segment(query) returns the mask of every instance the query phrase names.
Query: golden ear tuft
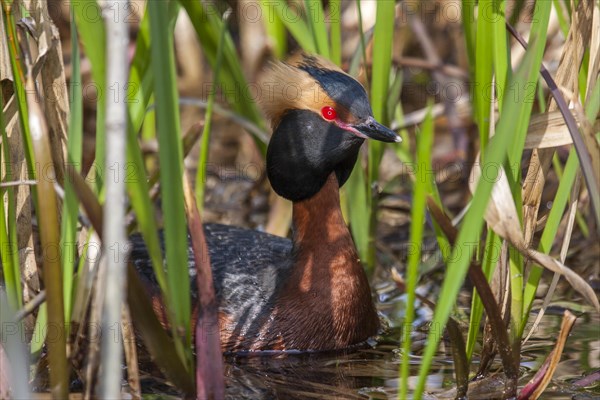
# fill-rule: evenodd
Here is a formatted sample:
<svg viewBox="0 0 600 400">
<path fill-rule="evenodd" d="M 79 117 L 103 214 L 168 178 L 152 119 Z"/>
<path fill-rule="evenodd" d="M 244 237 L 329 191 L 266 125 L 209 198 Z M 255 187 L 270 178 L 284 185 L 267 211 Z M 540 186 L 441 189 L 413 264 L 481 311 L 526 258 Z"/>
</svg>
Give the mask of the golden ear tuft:
<svg viewBox="0 0 600 400">
<path fill-rule="evenodd" d="M 259 103 L 273 128 L 277 125 L 286 111 L 297 109 L 304 110 L 311 110 L 320 114 L 321 107 L 328 106 L 335 107 L 335 103 L 327 94 L 316 80 L 308 73 L 298 67 L 302 65 L 318 66 L 320 68 L 339 70 L 336 66 L 320 58 L 301 53 L 290 58 L 289 62 L 274 61 L 269 64 L 259 80 L 261 92 Z"/>
<path fill-rule="evenodd" d="M 329 60 L 320 56 L 316 55 L 309 54 L 302 52 L 298 52 L 293 55 L 288 59 L 287 63 L 296 67 L 305 66 L 334 71 L 345 73 L 335 64 Z"/>
</svg>

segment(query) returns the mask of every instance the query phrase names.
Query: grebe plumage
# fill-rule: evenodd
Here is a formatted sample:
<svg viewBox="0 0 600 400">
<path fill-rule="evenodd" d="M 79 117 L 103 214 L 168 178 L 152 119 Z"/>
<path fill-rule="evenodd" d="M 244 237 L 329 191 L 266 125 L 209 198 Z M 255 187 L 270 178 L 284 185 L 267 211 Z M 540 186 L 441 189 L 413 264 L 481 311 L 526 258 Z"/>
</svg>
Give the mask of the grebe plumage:
<svg viewBox="0 0 600 400">
<path fill-rule="evenodd" d="M 303 54 L 289 62 L 273 64 L 263 80 L 269 92 L 263 94 L 262 105 L 274 128 L 267 152 L 267 174 L 275 193 L 293 202 L 293 236 L 291 240 L 256 231 L 209 223 L 204 226 L 219 308 L 219 327 L 223 352 L 274 350 L 329 350 L 342 349 L 364 341 L 378 332 L 379 320 L 372 298 L 368 281 L 340 207 L 339 189 L 348 178 L 356 162 L 360 147 L 366 138 L 389 142 L 400 141 L 395 133 L 374 120 L 366 92 L 357 81 L 332 64 L 318 57 Z M 129 257 L 154 293 L 157 287 L 143 241 L 139 237 L 132 238 L 133 249 Z M 189 249 L 190 274 L 194 274 L 193 255 Z M 195 279 L 192 279 L 192 302 L 196 303 Z"/>
</svg>

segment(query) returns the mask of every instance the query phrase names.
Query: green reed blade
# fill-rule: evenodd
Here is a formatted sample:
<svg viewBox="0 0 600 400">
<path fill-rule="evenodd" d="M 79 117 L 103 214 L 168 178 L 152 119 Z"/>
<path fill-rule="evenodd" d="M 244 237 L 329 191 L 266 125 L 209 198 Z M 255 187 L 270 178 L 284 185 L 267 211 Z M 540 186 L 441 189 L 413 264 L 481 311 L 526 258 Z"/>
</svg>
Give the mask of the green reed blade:
<svg viewBox="0 0 600 400">
<path fill-rule="evenodd" d="M 515 121 L 528 121 L 531 110 L 531 105 L 522 102 L 524 93 L 520 91 L 520 97 L 513 99 L 508 96 L 505 97 L 503 107 L 505 117 L 500 118 L 495 134 L 486 150 L 481 169 L 488 172 L 487 179 L 480 179 L 476 189 L 469 209 L 466 214 L 448 264 L 446 277 L 441 290 L 431 326 L 436 327 L 429 334 L 420 369 L 418 382 L 415 392 L 415 399 L 421 399 L 425 386 L 426 378 L 439 343 L 441 331 L 448 319 L 474 253 L 474 243 L 478 243 L 483 226 L 483 217 L 499 170 L 497 167 L 504 164 L 507 154 L 515 140 Z M 531 82 L 537 82 L 537 74 L 542 61 L 537 52 L 545 47 L 545 35 L 538 35 L 532 44 L 536 50 L 527 54 L 522 64 L 510 80 L 511 87 L 524 87 Z M 545 18 L 547 23 L 546 6 L 540 4 L 536 15 L 540 20 Z M 522 129 L 527 129 L 527 125 L 517 125 Z"/>
<path fill-rule="evenodd" d="M 493 35 L 493 44 L 492 48 L 493 54 L 493 61 L 496 93 L 499 112 L 502 113 L 502 104 L 506 88 L 506 84 L 510 63 L 510 53 L 508 50 L 507 34 L 505 24 L 505 0 L 493 0 L 492 4 L 493 8 L 492 21 L 491 20 Z"/>
<path fill-rule="evenodd" d="M 274 54 L 278 59 L 282 59 L 285 57 L 287 50 L 287 32 L 282 20 L 279 15 L 280 14 L 275 13 L 270 0 L 260 0 L 261 12 L 264 17 L 263 19 L 266 29 L 268 38 L 269 36 L 273 42 Z"/>
<path fill-rule="evenodd" d="M 6 286 L 7 297 L 10 303 L 10 307 L 17 310 L 23 306 L 23 295 L 21 285 L 21 275 L 18 251 L 16 218 L 15 187 L 0 188 L 0 253 L 4 283 Z M 2 139 L 2 143 L 0 143 L 0 158 L 5 169 L 5 174 L 3 182 L 8 182 L 13 181 L 18 178 L 13 174 L 8 137 L 4 120 L 4 115 L 2 111 L 4 107 L 3 95 L 0 92 L 0 135 Z M 6 194 L 7 202 L 3 201 Z"/>
<path fill-rule="evenodd" d="M 65 317 L 63 293 L 62 269 L 60 249 L 60 221 L 58 213 L 58 201 L 54 186 L 55 169 L 51 153 L 49 132 L 32 77 L 28 74 L 27 81 L 27 104 L 29 112 L 29 123 L 35 159 L 43 166 L 46 173 L 38 181 L 37 187 L 40 200 L 37 207 L 41 247 L 43 251 L 43 282 L 46 292 L 46 299 L 48 314 L 48 327 L 52 327 L 57 333 L 50 340 L 46 340 L 49 356 L 49 362 L 51 389 L 53 396 L 57 398 L 66 398 L 69 390 L 68 383 L 68 367 L 66 353 Z"/>
<path fill-rule="evenodd" d="M 40 305 L 37 314 L 34 329 L 32 337 L 30 344 L 30 354 L 33 360 L 37 360 L 41 355 L 44 348 L 44 344 L 48 332 L 47 325 L 47 306 L 45 302 Z"/>
<path fill-rule="evenodd" d="M 223 69 L 220 74 L 220 84 L 224 94 L 232 108 L 238 113 L 249 119 L 261 128 L 265 127 L 265 122 L 249 89 L 251 87 L 246 80 L 235 45 L 231 36 L 227 30 L 225 37 L 223 51 Z M 203 50 L 213 70 L 215 69 L 218 43 L 223 21 L 214 13 L 209 13 L 202 2 L 194 0 L 178 0 L 185 9 L 192 22 Z M 259 137 L 253 135 L 256 144 L 263 154 L 266 154 L 266 146 Z M 267 4 L 280 4 L 274 0 Z M 299 26 L 300 22 L 293 25 Z"/>
<path fill-rule="evenodd" d="M 103 198 L 102 189 L 104 177 L 103 168 L 105 151 L 105 102 L 109 93 L 106 84 L 106 36 L 104 22 L 102 18 L 102 12 L 96 0 L 84 0 L 72 2 L 74 13 L 80 39 L 86 55 L 90 61 L 92 69 L 91 73 L 97 90 L 96 115 L 96 122 L 95 167 L 91 169 L 92 176 L 90 177 L 95 183 L 95 187 L 96 193 L 99 193 L 101 202 Z"/>
<path fill-rule="evenodd" d="M 386 102 L 388 98 L 388 94 L 391 64 L 395 14 L 395 1 L 382 1 L 377 3 L 376 20 L 373 41 L 373 61 L 371 91 L 371 103 L 374 117 L 385 126 L 389 121 L 386 112 Z M 368 161 L 368 178 L 367 187 L 370 206 L 369 241 L 369 246 L 366 263 L 372 269 L 375 263 L 375 238 L 376 220 L 377 200 L 371 190 L 374 183 L 378 180 L 380 163 L 383 155 L 384 144 L 376 141 L 368 141 L 369 156 Z"/>
<path fill-rule="evenodd" d="M 76 23 L 71 17 L 71 64 L 72 68 L 69 98 L 70 108 L 67 147 L 67 161 L 79 174 L 81 170 L 83 135 L 83 101 L 81 85 L 82 85 L 80 63 L 79 44 Z M 64 179 L 65 196 L 63 205 L 61 231 L 61 247 L 63 255 L 62 261 L 65 314 L 65 320 L 70 321 L 72 305 L 73 283 L 74 270 L 77 254 L 77 228 L 79 208 L 78 198 L 69 179 Z"/>
<path fill-rule="evenodd" d="M 474 291 L 471 303 L 471 307 L 469 319 L 469 329 L 467 335 L 466 351 L 468 360 L 471 360 L 480 329 L 480 324 L 484 309 L 483 304 L 478 292 Z M 482 263 L 482 269 L 484 274 L 489 282 L 496 266 L 500 252 L 502 241 L 503 240 L 490 229 L 487 234 Z"/>
<path fill-rule="evenodd" d="M 303 12 L 298 12 L 298 6 L 297 4 L 293 6 L 289 5 L 283 0 L 269 0 L 264 2 L 269 6 L 269 13 L 273 12 L 278 16 L 292 36 L 297 41 L 301 48 L 310 53 L 317 53 L 317 48 L 310 29 L 308 25 L 301 16 Z M 187 0 L 179 0 L 182 1 L 189 1 Z"/>
<path fill-rule="evenodd" d="M 17 47 L 17 40 L 15 22 L 11 10 L 13 2 L 9 0 L 0 0 L 2 7 L 2 15 L 5 29 L 7 36 L 7 40 L 9 55 L 13 77 L 14 90 L 17 102 L 19 112 L 18 113 L 28 170 L 28 175 L 29 179 L 35 180 L 37 173 L 30 130 L 28 121 L 29 117 L 25 88 L 25 74 L 21 61 L 19 49 Z M 34 206 L 37 207 L 37 186 L 32 186 L 31 191 L 34 202 Z M 36 209 L 36 212 L 40 211 Z"/>
<path fill-rule="evenodd" d="M 347 195 L 347 204 L 349 216 L 350 227 L 359 256 L 364 261 L 368 253 L 369 240 L 368 231 L 370 211 L 368 205 L 365 171 L 360 160 L 356 164 L 344 188 Z"/>
<path fill-rule="evenodd" d="M 475 70 L 474 66 L 475 66 L 476 33 L 477 27 L 475 17 L 475 13 L 477 2 L 473 0 L 462 0 L 462 23 L 463 27 L 468 58 L 470 62 L 470 72 L 473 76 Z"/>
<path fill-rule="evenodd" d="M 400 370 L 401 383 L 398 398 L 403 399 L 407 397 L 411 347 L 411 336 L 414 317 L 417 284 L 422 251 L 421 247 L 424 229 L 426 206 L 426 198 L 430 181 L 427 175 L 430 170 L 428 167 L 431 163 L 431 152 L 433 141 L 433 121 L 430 102 L 428 106 L 428 112 L 417 138 L 417 165 L 423 167 L 418 169 L 414 183 L 411 213 L 411 222 L 409 243 L 413 246 L 408 256 L 406 278 L 406 291 L 407 295 L 405 315 L 403 325 L 402 352 L 402 362 Z"/>
<path fill-rule="evenodd" d="M 568 36 L 569 27 L 569 23 L 565 14 L 565 10 L 562 6 L 561 4 L 561 0 L 553 0 L 553 3 L 559 23 L 560 28 L 562 33 L 565 38 Z"/>
<path fill-rule="evenodd" d="M 599 76 L 594 84 L 592 90 L 590 90 L 590 94 L 586 100 L 585 113 L 586 117 L 590 123 L 594 124 L 596 119 L 598 118 L 598 114 L 600 111 L 600 78 Z"/>
<path fill-rule="evenodd" d="M 150 60 L 150 23 L 148 11 L 143 16 L 137 38 L 136 51 L 132 63 L 129 77 L 128 92 L 128 107 L 129 115 L 127 139 L 127 151 L 128 173 L 125 180 L 132 207 L 135 212 L 138 226 L 146 244 L 148 251 L 158 283 L 166 300 L 167 309 L 171 320 L 173 315 L 170 306 L 172 302 L 163 264 L 163 256 L 158 235 L 158 228 L 155 218 L 155 213 L 152 201 L 149 195 L 150 186 L 147 180 L 145 167 L 137 136 L 144 120 L 154 84 L 154 76 Z M 172 27 L 177 16 L 178 10 L 176 3 L 169 3 L 168 18 Z"/>
<path fill-rule="evenodd" d="M 227 28 L 226 22 L 221 27 L 219 43 L 217 50 L 217 55 L 212 87 L 208 99 L 208 103 L 205 114 L 205 121 L 203 130 L 196 178 L 195 189 L 196 202 L 199 213 L 203 213 L 204 207 L 204 199 L 209 150 L 211 131 L 213 110 L 217 88 L 217 84 L 219 77 L 219 73 L 221 69 L 223 56 L 223 47 L 225 35 Z M 224 23 L 227 17 L 223 17 Z"/>
<path fill-rule="evenodd" d="M 509 86 L 510 92 L 506 94 L 505 101 L 518 102 L 524 111 L 513 116 L 504 111 L 506 118 L 512 118 L 513 124 L 513 140 L 507 154 L 508 167 L 506 171 L 518 214 L 522 220 L 522 200 L 521 171 L 520 165 L 532 110 L 546 41 L 547 31 L 552 3 L 548 1 L 536 4 L 535 12 L 531 28 L 530 44 L 528 50 L 531 64 L 537 67 L 535 70 L 531 69 L 524 84 Z M 509 247 L 509 265 L 511 280 L 511 334 L 514 346 L 518 346 L 524 328 L 523 301 L 523 286 L 524 264 L 522 255 L 516 249 Z"/>
<path fill-rule="evenodd" d="M 341 0 L 330 0 L 329 3 L 330 38 L 331 47 L 330 45 L 331 52 L 330 53 L 331 59 L 336 65 L 340 66 L 342 61 L 342 49 L 341 26 Z"/>
<path fill-rule="evenodd" d="M 366 171 L 360 160 L 354 167 L 350 176 L 343 189 L 347 195 L 346 201 L 351 232 L 359 255 L 365 266 L 369 255 L 369 229 L 371 210 L 370 208 L 369 189 L 366 182 Z M 359 63 L 362 56 L 362 61 L 366 66 L 365 38 L 362 29 L 360 29 L 360 35 L 361 39 L 349 72 L 353 76 L 357 76 L 359 69 Z M 361 20 L 360 5 L 360 0 L 357 0 L 357 5 L 359 12 L 359 21 Z M 359 22 L 359 26 L 363 25 Z"/>
<path fill-rule="evenodd" d="M 151 54 L 151 65 L 155 77 L 161 77 L 154 80 L 154 92 L 156 96 L 156 116 L 158 132 L 161 192 L 162 208 L 164 219 L 167 268 L 167 276 L 172 310 L 175 319 L 172 323 L 185 343 L 184 352 L 180 355 L 187 368 L 192 369 L 191 350 L 191 331 L 190 327 L 191 303 L 189 292 L 189 279 L 187 259 L 187 228 L 184 210 L 182 178 L 183 174 L 183 160 L 181 144 L 181 136 L 173 38 L 169 16 L 169 3 L 161 1 L 148 2 L 148 11 L 150 20 Z"/>
<path fill-rule="evenodd" d="M 475 117 L 479 129 L 480 151 L 483 162 L 483 158 L 489 137 L 491 97 L 492 89 L 492 68 L 494 64 L 493 59 L 494 26 L 492 21 L 489 17 L 490 10 L 493 8 L 493 0 L 483 0 L 479 2 L 477 24 L 476 46 L 475 59 L 475 87 L 474 91 Z"/>
<path fill-rule="evenodd" d="M 530 118 L 535 96 L 538 79 L 539 70 L 529 72 L 528 79 L 525 85 L 521 87 L 508 87 L 507 96 L 512 97 L 511 101 L 514 102 L 519 99 L 523 99 L 522 105 L 528 112 L 519 113 L 519 120 L 513 119 L 514 127 L 515 125 L 514 138 L 508 156 L 508 163 L 507 176 L 517 204 L 517 211 L 522 209 L 520 200 L 521 186 L 520 180 L 521 174 L 520 163 L 524 146 L 524 140 L 527 133 Z M 530 43 L 527 52 L 532 55 L 532 63 L 540 67 L 546 43 L 547 30 L 552 3 L 548 1 L 536 3 L 535 12 L 531 28 Z"/>
<path fill-rule="evenodd" d="M 579 161 L 574 146 L 572 146 L 559 184 L 557 192 L 553 200 L 551 209 L 538 246 L 539 251 L 544 253 L 549 254 L 553 244 L 568 201 L 572 185 L 574 184 L 576 174 L 579 168 Z M 533 266 L 530 271 L 524 291 L 523 308 L 523 319 L 521 326 L 525 327 L 535 297 L 540 279 L 544 269 L 538 266 Z"/>
<path fill-rule="evenodd" d="M 311 31 L 313 35 L 317 51 L 317 53 L 329 59 L 331 58 L 330 55 L 329 43 L 325 18 L 321 0 L 304 0 L 307 17 L 307 24 L 311 27 Z"/>
<path fill-rule="evenodd" d="M 350 74 L 356 77 L 358 75 L 359 71 L 360 62 L 362 61 L 365 73 L 365 77 L 364 81 L 366 86 L 367 93 L 370 93 L 370 79 L 369 70 L 367 66 L 367 56 L 366 54 L 367 40 L 370 40 L 372 36 L 372 30 L 370 31 L 370 35 L 367 39 L 364 29 L 362 14 L 361 2 L 360 0 L 356 0 L 356 4 L 358 16 L 359 36 L 360 39 L 357 51 L 356 50 L 350 66 Z"/>
</svg>

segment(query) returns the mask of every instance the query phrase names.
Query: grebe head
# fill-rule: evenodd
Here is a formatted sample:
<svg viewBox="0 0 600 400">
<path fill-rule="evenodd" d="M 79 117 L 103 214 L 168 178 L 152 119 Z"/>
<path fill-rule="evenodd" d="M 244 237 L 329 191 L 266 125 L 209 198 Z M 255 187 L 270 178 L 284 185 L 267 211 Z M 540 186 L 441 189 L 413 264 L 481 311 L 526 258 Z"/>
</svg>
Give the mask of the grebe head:
<svg viewBox="0 0 600 400">
<path fill-rule="evenodd" d="M 374 118 L 366 92 L 360 83 L 333 64 L 319 57 L 301 54 L 288 63 L 274 63 L 262 81 L 263 90 L 262 106 L 274 129 L 267 151 L 267 173 L 272 186 L 279 195 L 293 201 L 299 201 L 312 197 L 322 188 L 331 172 L 335 172 L 340 186 L 347 180 L 355 164 L 360 146 L 368 138 L 386 142 L 399 142 L 400 138 L 394 132 L 377 122 Z"/>
</svg>

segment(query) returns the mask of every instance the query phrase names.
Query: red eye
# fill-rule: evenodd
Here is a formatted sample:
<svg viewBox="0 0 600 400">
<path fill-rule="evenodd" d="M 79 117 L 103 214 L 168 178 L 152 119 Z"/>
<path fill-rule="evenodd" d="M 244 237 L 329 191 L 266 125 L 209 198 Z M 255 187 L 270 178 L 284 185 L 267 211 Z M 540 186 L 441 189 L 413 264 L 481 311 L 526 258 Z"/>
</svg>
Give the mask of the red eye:
<svg viewBox="0 0 600 400">
<path fill-rule="evenodd" d="M 334 108 L 329 106 L 324 106 L 321 111 L 322 115 L 326 120 L 331 121 L 337 118 L 337 114 Z"/>
</svg>

